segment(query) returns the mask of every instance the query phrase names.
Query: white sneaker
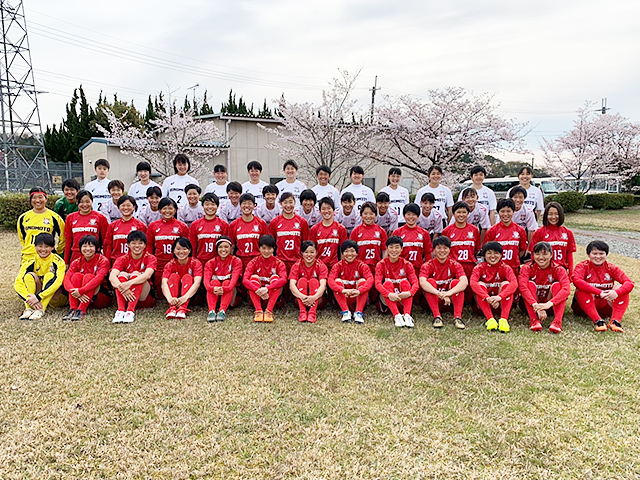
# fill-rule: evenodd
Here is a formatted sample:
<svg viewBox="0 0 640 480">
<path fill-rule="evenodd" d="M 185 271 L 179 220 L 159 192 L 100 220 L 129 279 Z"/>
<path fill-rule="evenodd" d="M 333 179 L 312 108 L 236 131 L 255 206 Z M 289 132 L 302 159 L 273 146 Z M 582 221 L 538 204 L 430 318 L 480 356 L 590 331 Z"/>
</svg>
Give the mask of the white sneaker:
<svg viewBox="0 0 640 480">
<path fill-rule="evenodd" d="M 112 321 L 112 323 L 116 324 L 119 323 L 123 323 L 125 312 L 123 311 L 121 311 L 117 310 Z"/>
<path fill-rule="evenodd" d="M 398 327 L 404 327 L 405 325 L 404 318 L 402 314 L 396 314 L 394 318 L 395 326 Z"/>
<path fill-rule="evenodd" d="M 44 311 L 40 310 L 35 310 L 31 315 L 29 318 L 29 320 L 38 320 L 42 319 L 44 315 Z"/>
<path fill-rule="evenodd" d="M 21 316 L 18 318 L 21 320 L 28 320 L 30 319 L 34 312 L 34 310 L 29 308 L 25 309 Z"/>
<path fill-rule="evenodd" d="M 124 317 L 123 318 L 122 323 L 133 323 L 135 319 L 135 313 L 131 311 L 128 311 L 124 313 Z"/>
<path fill-rule="evenodd" d="M 404 323 L 405 327 L 412 328 L 414 327 L 414 321 L 411 315 L 409 314 L 404 314 Z"/>
<path fill-rule="evenodd" d="M 364 319 L 363 314 L 362 312 L 355 312 L 353 316 L 354 322 L 357 324 L 362 324 L 364 323 Z"/>
<path fill-rule="evenodd" d="M 180 309 L 176 311 L 175 318 L 178 319 L 186 319 L 186 313 L 184 309 Z"/>
<path fill-rule="evenodd" d="M 345 311 L 343 312 L 342 313 L 342 322 L 348 322 L 352 320 L 352 316 L 350 311 Z"/>
</svg>

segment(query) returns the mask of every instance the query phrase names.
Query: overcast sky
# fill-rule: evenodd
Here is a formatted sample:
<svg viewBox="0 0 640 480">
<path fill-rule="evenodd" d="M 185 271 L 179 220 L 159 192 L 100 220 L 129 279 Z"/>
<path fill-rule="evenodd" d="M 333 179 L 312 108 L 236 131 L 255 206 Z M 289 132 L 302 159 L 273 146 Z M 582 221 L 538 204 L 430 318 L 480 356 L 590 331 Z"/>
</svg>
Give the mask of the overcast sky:
<svg viewBox="0 0 640 480">
<path fill-rule="evenodd" d="M 340 69 L 355 71 L 361 68 L 356 95 L 364 106 L 369 104 L 374 77 L 378 75 L 379 96 L 409 94 L 421 97 L 430 89 L 457 86 L 479 93 L 493 93 L 503 115 L 529 124 L 528 146 L 535 151 L 542 136 L 550 138 L 570 129 L 576 111 L 587 99 L 599 105 L 605 96 L 612 111 L 640 122 L 640 28 L 640 2 L 629 0 L 592 1 L 556 0 L 519 1 L 497 0 L 434 1 L 384 0 L 265 1 L 253 0 L 217 1 L 208 0 L 83 2 L 68 0 L 24 0 L 35 79 L 38 90 L 49 92 L 39 96 L 42 125 L 59 123 L 75 86 L 82 84 L 90 101 L 94 104 L 101 89 L 109 98 L 115 93 L 144 110 L 148 95 L 172 89 L 182 102 L 185 94 L 200 96 L 207 90 L 211 106 L 217 111 L 231 89 L 259 108 L 265 98 L 270 102 L 284 93 L 289 101 L 320 102 L 321 92 Z"/>
</svg>

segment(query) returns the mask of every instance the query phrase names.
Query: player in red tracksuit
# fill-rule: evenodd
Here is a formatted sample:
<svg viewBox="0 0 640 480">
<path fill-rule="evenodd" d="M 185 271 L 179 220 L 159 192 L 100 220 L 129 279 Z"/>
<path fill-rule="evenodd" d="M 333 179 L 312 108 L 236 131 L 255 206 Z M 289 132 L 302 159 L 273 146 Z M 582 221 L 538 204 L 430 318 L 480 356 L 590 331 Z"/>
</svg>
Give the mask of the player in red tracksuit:
<svg viewBox="0 0 640 480">
<path fill-rule="evenodd" d="M 328 273 L 328 269 L 324 263 L 317 259 L 317 248 L 314 242 L 308 240 L 301 243 L 301 248 L 302 258 L 292 266 L 289 276 L 289 287 L 292 294 L 297 300 L 300 309 L 299 322 L 306 322 L 315 323 L 317 319 L 317 309 L 323 307 L 326 302 L 323 295 L 326 289 Z"/>
<path fill-rule="evenodd" d="M 594 323 L 596 331 L 607 331 L 607 325 L 603 319 L 610 316 L 609 328 L 613 331 L 620 333 L 624 332 L 621 321 L 629 305 L 629 295 L 635 285 L 620 268 L 606 261 L 609 250 L 609 245 L 603 241 L 596 240 L 589 243 L 586 249 L 589 259 L 577 264 L 573 272 L 572 279 L 576 289 L 572 305 L 573 312 L 579 316 L 588 316 Z M 618 286 L 614 289 L 616 281 Z"/>
<path fill-rule="evenodd" d="M 559 203 L 551 201 L 545 208 L 543 215 L 543 226 L 537 229 L 533 234 L 529 249 L 532 250 L 534 245 L 541 241 L 549 243 L 553 249 L 553 258 L 554 262 L 566 268 L 570 277 L 572 275 L 574 263 L 573 260 L 573 255 L 576 250 L 576 244 L 572 231 L 563 225 L 564 221 L 564 213 L 563 208 Z"/>
<path fill-rule="evenodd" d="M 370 267 L 372 274 L 375 274 L 375 267 L 382 258 L 386 250 L 386 242 L 388 236 L 385 230 L 375 223 L 377 208 L 375 204 L 371 202 L 365 202 L 361 207 L 360 213 L 362 218 L 362 223 L 354 228 L 350 236 L 351 240 L 355 241 L 358 246 L 358 258 Z"/>
<path fill-rule="evenodd" d="M 68 215 L 65 224 L 65 261 L 68 265 L 74 260 L 81 257 L 79 242 L 84 235 L 94 235 L 102 245 L 106 236 L 108 226 L 108 222 L 105 216 L 98 212 L 93 210 L 93 197 L 91 193 L 85 190 L 81 190 L 77 195 L 78 211 Z"/>
<path fill-rule="evenodd" d="M 413 265 L 401 256 L 403 249 L 403 243 L 401 238 L 397 236 L 390 236 L 386 242 L 387 250 L 387 256 L 376 265 L 375 283 L 376 289 L 381 293 L 380 304 L 385 303 L 389 308 L 394 316 L 394 323 L 396 327 L 413 327 L 414 323 L 411 313 L 413 298 L 419 287 L 418 281 Z M 401 304 L 405 315 L 400 314 L 399 309 Z M 381 304 L 379 308 L 382 312 Z"/>
<path fill-rule="evenodd" d="M 146 233 L 147 227 L 143 222 L 135 218 L 134 214 L 137 209 L 137 204 L 134 198 L 125 194 L 118 201 L 118 208 L 122 214 L 122 218 L 116 220 L 108 226 L 104 242 L 104 254 L 110 261 L 112 265 L 117 258 L 128 253 L 127 237 L 130 232 L 135 230 L 139 230 Z"/>
<path fill-rule="evenodd" d="M 284 192 L 280 198 L 280 206 L 283 212 L 270 222 L 269 227 L 271 234 L 276 240 L 276 256 L 284 262 L 287 268 L 287 272 L 290 272 L 291 268 L 301 257 L 301 244 L 309 237 L 309 228 L 306 220 L 294 212 L 296 203 L 293 193 L 289 192 Z"/>
<path fill-rule="evenodd" d="M 464 292 L 468 285 L 468 279 L 461 264 L 452 258 L 451 251 L 451 240 L 443 234 L 434 239 L 433 244 L 435 257 L 424 264 L 421 268 L 419 276 L 419 282 L 434 318 L 433 323 L 433 328 L 441 328 L 443 323 L 440 311 L 440 304 L 453 309 L 455 327 L 463 330 L 466 326 L 461 317 L 465 298 Z"/>
<path fill-rule="evenodd" d="M 570 293 L 570 282 L 566 270 L 552 261 L 552 246 L 545 242 L 539 242 L 533 248 L 533 260 L 521 267 L 519 278 L 519 286 L 524 302 L 525 307 L 530 319 L 530 330 L 539 332 L 542 328 L 541 321 L 545 321 L 552 312 L 555 318 L 548 329 L 553 333 L 560 333 L 562 329 L 562 321 L 566 302 Z"/>
<path fill-rule="evenodd" d="M 404 206 L 403 210 L 403 214 L 406 224 L 393 232 L 391 235 L 401 237 L 403 244 L 402 257 L 407 260 L 413 265 L 416 278 L 423 263 L 431 259 L 432 245 L 430 234 L 428 232 L 417 225 L 420 214 L 420 208 L 416 203 L 411 203 Z"/>
<path fill-rule="evenodd" d="M 216 256 L 217 248 L 216 250 L 217 240 L 223 236 L 228 236 L 229 224 L 216 215 L 219 204 L 219 199 L 217 195 L 213 193 L 206 193 L 202 199 L 202 204 L 205 215 L 205 217 L 197 220 L 192 223 L 189 229 L 190 233 L 189 237 L 195 252 L 194 256 L 204 264 Z"/>
<path fill-rule="evenodd" d="M 328 280 L 329 285 L 341 309 L 342 321 L 347 323 L 353 319 L 356 324 L 364 324 L 363 311 L 368 298 L 368 293 L 374 283 L 374 278 L 369 267 L 358 258 L 358 244 L 352 240 L 347 240 L 341 246 L 342 259 L 332 267 Z M 354 310 L 353 317 L 350 310 Z"/>
<path fill-rule="evenodd" d="M 255 198 L 251 193 L 246 193 L 241 195 L 239 202 L 241 209 L 242 215 L 231 223 L 229 229 L 229 236 L 236 247 L 235 255 L 241 259 L 244 268 L 246 269 L 249 262 L 260 255 L 259 246 L 259 239 L 264 235 L 270 233 L 266 222 L 253 214 L 256 203 Z"/>
<path fill-rule="evenodd" d="M 462 265 L 468 280 L 469 279 L 476 264 L 476 255 L 481 247 L 479 228 L 467 222 L 470 208 L 465 201 L 458 201 L 452 206 L 453 218 L 453 222 L 443 230 L 442 235 L 447 236 L 451 241 L 451 254 L 452 258 Z M 465 299 L 469 302 L 473 302 L 473 292 L 469 289 L 465 289 Z"/>
<path fill-rule="evenodd" d="M 515 202 L 511 199 L 500 199 L 497 203 L 497 209 L 500 220 L 488 230 L 484 238 L 485 244 L 491 241 L 496 241 L 502 245 L 503 249 L 503 261 L 513 269 L 517 276 L 520 266 L 520 257 L 526 253 L 527 249 L 527 235 L 524 229 L 512 221 L 513 215 L 515 211 Z"/>
<path fill-rule="evenodd" d="M 286 283 L 287 277 L 286 267 L 284 263 L 273 255 L 277 243 L 272 235 L 263 235 L 259 241 L 259 255 L 249 262 L 244 272 L 243 283 L 249 292 L 250 297 L 255 309 L 254 322 L 273 322 L 273 310 L 283 287 Z M 263 301 L 267 302 L 266 308 L 263 308 Z"/>
<path fill-rule="evenodd" d="M 99 293 L 100 287 L 109 271 L 110 263 L 107 258 L 99 253 L 99 242 L 94 235 L 86 235 L 78 242 L 82 256 L 72 262 L 66 272 L 63 284 L 65 288 L 69 293 L 69 303 L 70 309 L 68 313 L 61 318 L 65 320 L 77 321 L 82 319 L 90 305 L 94 308 L 104 308 L 110 305 L 112 301 L 108 296 Z"/>
<path fill-rule="evenodd" d="M 156 294 L 160 299 L 163 295 L 162 290 L 162 279 L 164 268 L 173 258 L 173 254 L 172 250 L 175 240 L 181 237 L 188 237 L 189 231 L 187 226 L 176 218 L 178 208 L 176 202 L 169 197 L 165 197 L 159 203 L 158 208 L 162 216 L 160 220 L 155 221 L 150 224 L 147 230 L 148 238 L 147 250 L 157 258 L 157 268 L 154 279 Z"/>
<path fill-rule="evenodd" d="M 135 311 L 137 307 L 148 308 L 155 306 L 155 299 L 150 293 L 151 288 L 150 281 L 157 268 L 157 259 L 147 251 L 147 235 L 141 231 L 132 231 L 128 236 L 129 253 L 118 258 L 115 262 L 110 273 L 109 279 L 115 291 L 118 309 L 115 314 L 112 323 L 132 323 L 135 319 Z"/>
<path fill-rule="evenodd" d="M 488 242 L 483 249 L 484 262 L 479 263 L 473 270 L 470 281 L 471 288 L 475 295 L 476 303 L 486 318 L 485 325 L 488 331 L 498 330 L 505 333 L 511 330 L 508 321 L 514 299 L 514 295 L 518 290 L 518 280 L 511 268 L 502 261 L 502 246 L 497 242 Z M 497 322 L 494 313 L 499 311 L 500 315 Z"/>
<path fill-rule="evenodd" d="M 318 258 L 326 265 L 329 270 L 334 264 L 338 262 L 338 255 L 339 247 L 344 241 L 348 239 L 346 228 L 334 220 L 334 211 L 335 209 L 333 199 L 326 197 L 319 200 L 319 207 L 322 217 L 322 221 L 311 228 L 309 235 L 309 239 L 318 245 Z"/>
<path fill-rule="evenodd" d="M 203 273 L 203 267 L 201 262 L 197 259 L 192 257 L 193 252 L 193 248 L 190 241 L 185 237 L 181 237 L 175 240 L 172 250 L 174 258 L 165 267 L 163 271 L 162 286 L 163 293 L 169 305 L 169 309 L 165 312 L 165 317 L 169 319 L 173 318 L 182 319 L 186 318 L 189 302 L 197 292 L 201 284 Z"/>
<path fill-rule="evenodd" d="M 233 246 L 229 237 L 222 236 L 216 240 L 216 256 L 207 262 L 204 269 L 204 283 L 207 294 L 208 313 L 207 322 L 222 321 L 226 320 L 226 312 L 233 300 L 239 280 L 242 274 L 242 261 L 236 257 L 232 255 Z M 216 307 L 219 299 L 219 311 L 216 314 Z"/>
</svg>

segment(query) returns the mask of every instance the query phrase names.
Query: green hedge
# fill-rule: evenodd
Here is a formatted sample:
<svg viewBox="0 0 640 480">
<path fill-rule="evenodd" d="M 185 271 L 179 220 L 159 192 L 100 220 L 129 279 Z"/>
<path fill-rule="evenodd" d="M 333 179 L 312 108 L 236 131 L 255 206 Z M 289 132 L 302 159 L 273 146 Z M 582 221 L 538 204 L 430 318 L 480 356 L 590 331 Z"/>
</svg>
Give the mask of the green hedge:
<svg viewBox="0 0 640 480">
<path fill-rule="evenodd" d="M 633 201 L 634 205 L 640 205 L 640 195 L 634 195 Z"/>
<path fill-rule="evenodd" d="M 10 193 L 12 194 L 0 195 L 0 225 L 5 227 L 16 228 L 19 216 L 32 208 L 29 202 L 29 195 L 22 193 Z M 50 195 L 47 200 L 47 207 L 52 209 L 55 203 L 60 197 L 56 195 Z"/>
<path fill-rule="evenodd" d="M 586 196 L 582 193 L 574 191 L 568 191 L 564 192 L 561 192 L 555 195 L 546 198 L 551 198 L 547 201 L 545 198 L 545 205 L 552 200 L 558 202 L 563 208 L 565 212 L 574 212 L 584 207 L 586 199 Z"/>
<path fill-rule="evenodd" d="M 631 194 L 607 193 L 603 193 L 599 194 L 591 194 L 587 195 L 585 205 L 597 209 L 605 209 L 609 210 L 620 209 L 627 207 L 633 206 L 634 202 L 634 196 Z"/>
</svg>

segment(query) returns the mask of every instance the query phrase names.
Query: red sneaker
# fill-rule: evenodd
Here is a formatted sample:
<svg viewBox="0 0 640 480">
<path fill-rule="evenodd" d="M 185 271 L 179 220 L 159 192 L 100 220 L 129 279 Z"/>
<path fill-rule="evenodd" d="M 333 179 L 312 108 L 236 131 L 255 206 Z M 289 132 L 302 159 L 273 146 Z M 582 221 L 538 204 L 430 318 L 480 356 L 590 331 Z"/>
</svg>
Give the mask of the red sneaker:
<svg viewBox="0 0 640 480">
<path fill-rule="evenodd" d="M 553 321 L 555 322 L 552 322 L 549 328 L 550 332 L 556 334 L 560 333 L 562 330 L 561 325 L 559 322 Z"/>
<path fill-rule="evenodd" d="M 308 320 L 308 315 L 306 310 L 300 310 L 298 321 L 301 323 L 309 321 Z"/>
<path fill-rule="evenodd" d="M 176 318 L 177 310 L 175 306 L 170 306 L 168 310 L 165 312 L 165 316 L 167 319 L 171 319 Z"/>
<path fill-rule="evenodd" d="M 542 326 L 540 322 L 541 321 L 535 320 L 537 321 L 532 321 L 530 325 L 530 330 L 536 332 L 540 331 L 542 330 Z"/>
<path fill-rule="evenodd" d="M 316 323 L 317 319 L 317 314 L 316 310 L 310 310 L 308 314 L 307 321 L 311 323 Z"/>
</svg>

